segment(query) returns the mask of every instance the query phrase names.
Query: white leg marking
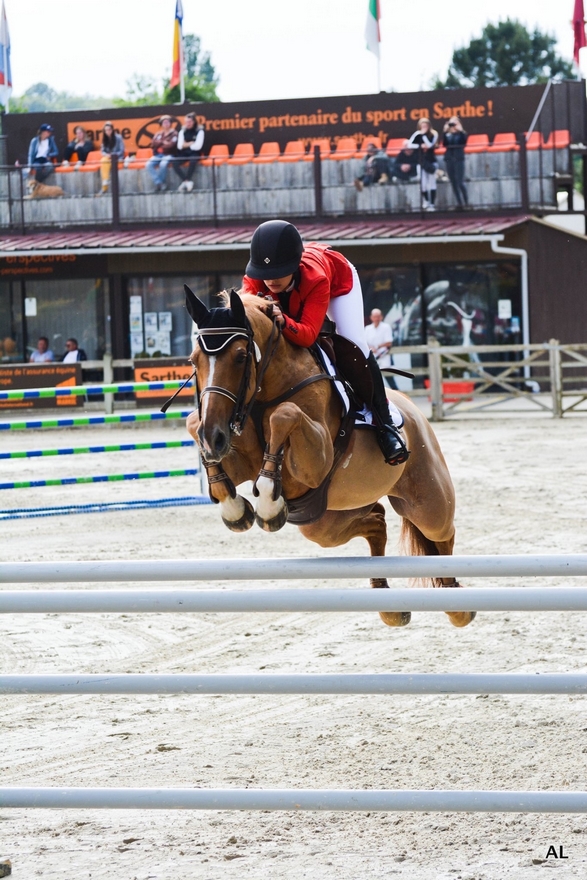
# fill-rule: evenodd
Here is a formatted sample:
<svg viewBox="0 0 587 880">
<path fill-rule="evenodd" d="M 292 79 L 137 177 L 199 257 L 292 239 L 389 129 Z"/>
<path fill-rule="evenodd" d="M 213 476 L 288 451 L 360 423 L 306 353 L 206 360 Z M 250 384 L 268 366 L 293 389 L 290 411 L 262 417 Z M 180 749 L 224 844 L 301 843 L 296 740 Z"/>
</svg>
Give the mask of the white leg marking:
<svg viewBox="0 0 587 880">
<path fill-rule="evenodd" d="M 259 518 L 266 522 L 274 519 L 283 509 L 285 502 L 283 496 L 280 496 L 277 501 L 273 501 L 272 497 L 274 482 L 266 477 L 262 476 L 258 478 L 256 485 L 259 495 L 256 506 L 256 513 Z"/>
<path fill-rule="evenodd" d="M 235 499 L 230 498 L 220 503 L 221 514 L 222 518 L 230 522 L 235 522 L 239 520 L 243 517 L 245 509 L 245 503 L 243 497 L 238 494 Z"/>
</svg>

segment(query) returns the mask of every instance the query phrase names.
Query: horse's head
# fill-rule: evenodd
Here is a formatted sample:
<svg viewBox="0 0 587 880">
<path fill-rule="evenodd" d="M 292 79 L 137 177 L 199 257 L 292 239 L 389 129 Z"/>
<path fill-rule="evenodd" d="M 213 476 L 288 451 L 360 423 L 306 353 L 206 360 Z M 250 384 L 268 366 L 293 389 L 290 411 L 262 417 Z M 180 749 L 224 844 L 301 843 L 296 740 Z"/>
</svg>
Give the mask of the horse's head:
<svg viewBox="0 0 587 880">
<path fill-rule="evenodd" d="M 223 295 L 223 306 L 210 309 L 185 285 L 186 305 L 189 313 L 198 328 L 198 342 L 190 358 L 196 370 L 200 422 L 197 434 L 202 457 L 207 463 L 220 462 L 230 451 L 232 434 L 240 434 L 247 416 L 247 405 L 253 396 L 256 385 L 256 365 L 261 357 L 260 347 L 271 331 L 272 322 L 267 319 L 271 306 L 252 296 L 246 310 L 242 299 L 235 290 Z"/>
</svg>

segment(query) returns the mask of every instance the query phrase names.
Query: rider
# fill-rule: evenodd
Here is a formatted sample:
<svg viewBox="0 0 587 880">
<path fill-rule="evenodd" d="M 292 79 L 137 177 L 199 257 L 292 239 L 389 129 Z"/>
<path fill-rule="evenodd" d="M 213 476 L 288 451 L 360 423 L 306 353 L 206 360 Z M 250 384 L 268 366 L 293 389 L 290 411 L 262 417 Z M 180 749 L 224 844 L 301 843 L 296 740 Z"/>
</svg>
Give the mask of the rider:
<svg viewBox="0 0 587 880">
<path fill-rule="evenodd" d="M 303 244 L 300 234 L 293 224 L 280 220 L 272 220 L 262 223 L 254 232 L 251 243 L 250 256 L 243 282 L 243 292 L 264 296 L 273 299 L 273 315 L 285 338 L 294 345 L 309 347 L 316 342 L 326 315 L 335 322 L 339 334 L 351 340 L 363 353 L 369 366 L 374 389 L 372 405 L 378 428 L 378 441 L 386 462 L 391 465 L 401 464 L 407 460 L 409 453 L 399 431 L 392 423 L 382 376 L 376 361 L 367 344 L 364 333 L 364 312 L 361 286 L 356 270 L 343 255 L 327 246 L 316 243 Z"/>
</svg>

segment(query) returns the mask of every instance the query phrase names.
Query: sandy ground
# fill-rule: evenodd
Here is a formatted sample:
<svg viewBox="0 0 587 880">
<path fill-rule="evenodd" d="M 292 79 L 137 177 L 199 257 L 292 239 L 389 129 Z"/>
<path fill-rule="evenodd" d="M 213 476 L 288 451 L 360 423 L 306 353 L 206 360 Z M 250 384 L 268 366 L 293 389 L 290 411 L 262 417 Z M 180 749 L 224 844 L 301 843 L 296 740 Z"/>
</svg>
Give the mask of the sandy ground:
<svg viewBox="0 0 587 880">
<path fill-rule="evenodd" d="M 587 789 L 587 718 L 584 698 L 439 696 L 407 697 L 187 696 L 105 697 L 6 696 L 2 698 L 0 761 L 2 785 L 321 788 Z M 14 877 L 113 878 L 120 880 L 215 878 L 405 878 L 479 880 L 540 877 L 548 867 L 565 877 L 587 877 L 587 821 L 583 816 L 508 814 L 310 813 L 0 810 L 0 855 L 12 858 Z M 374 614 L 299 614 L 251 615 L 7 615 L 2 621 L 0 668 L 4 673 L 65 672 L 310 672 L 583 671 L 586 661 L 585 616 L 578 613 L 482 614 L 464 631 L 453 628 L 444 614 L 415 614 L 407 629 L 387 629 Z M 457 488 L 457 553 L 587 553 L 587 421 L 584 417 L 494 416 L 443 422 L 436 428 Z M 364 554 L 367 546 L 357 540 L 340 551 L 323 551 L 304 541 L 293 526 L 269 537 L 257 529 L 235 536 L 223 527 L 215 506 L 61 516 L 2 522 L 1 560 L 166 559 Z M 0 462 L 1 480 L 193 466 L 192 451 L 177 450 Z M 0 509 L 196 494 L 195 477 L 163 481 L 2 491 Z M 186 437 L 182 426 L 171 428 L 120 428 L 1 434 L 2 449 Z M 513 585 L 585 585 L 585 579 L 535 579 L 508 580 Z M 395 554 L 399 522 L 390 509 L 388 553 Z M 508 585 L 491 579 L 470 582 L 470 586 Z M 546 858 L 550 845 L 566 858 Z M 275 588 L 310 585 L 279 581 Z M 365 582 L 347 581 L 344 586 L 368 588 Z"/>
</svg>

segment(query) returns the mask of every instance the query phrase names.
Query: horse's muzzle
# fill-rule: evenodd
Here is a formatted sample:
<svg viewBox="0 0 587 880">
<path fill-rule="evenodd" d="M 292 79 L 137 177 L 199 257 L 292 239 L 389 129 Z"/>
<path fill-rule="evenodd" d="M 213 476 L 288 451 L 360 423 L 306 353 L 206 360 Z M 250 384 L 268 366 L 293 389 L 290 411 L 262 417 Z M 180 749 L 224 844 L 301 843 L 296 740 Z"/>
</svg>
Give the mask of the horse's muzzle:
<svg viewBox="0 0 587 880">
<path fill-rule="evenodd" d="M 206 431 L 202 424 L 198 430 L 199 443 L 201 455 L 204 461 L 208 464 L 218 463 L 229 453 L 231 446 L 231 440 L 229 431 L 224 431 L 217 425 L 213 426 L 211 430 Z"/>
</svg>

